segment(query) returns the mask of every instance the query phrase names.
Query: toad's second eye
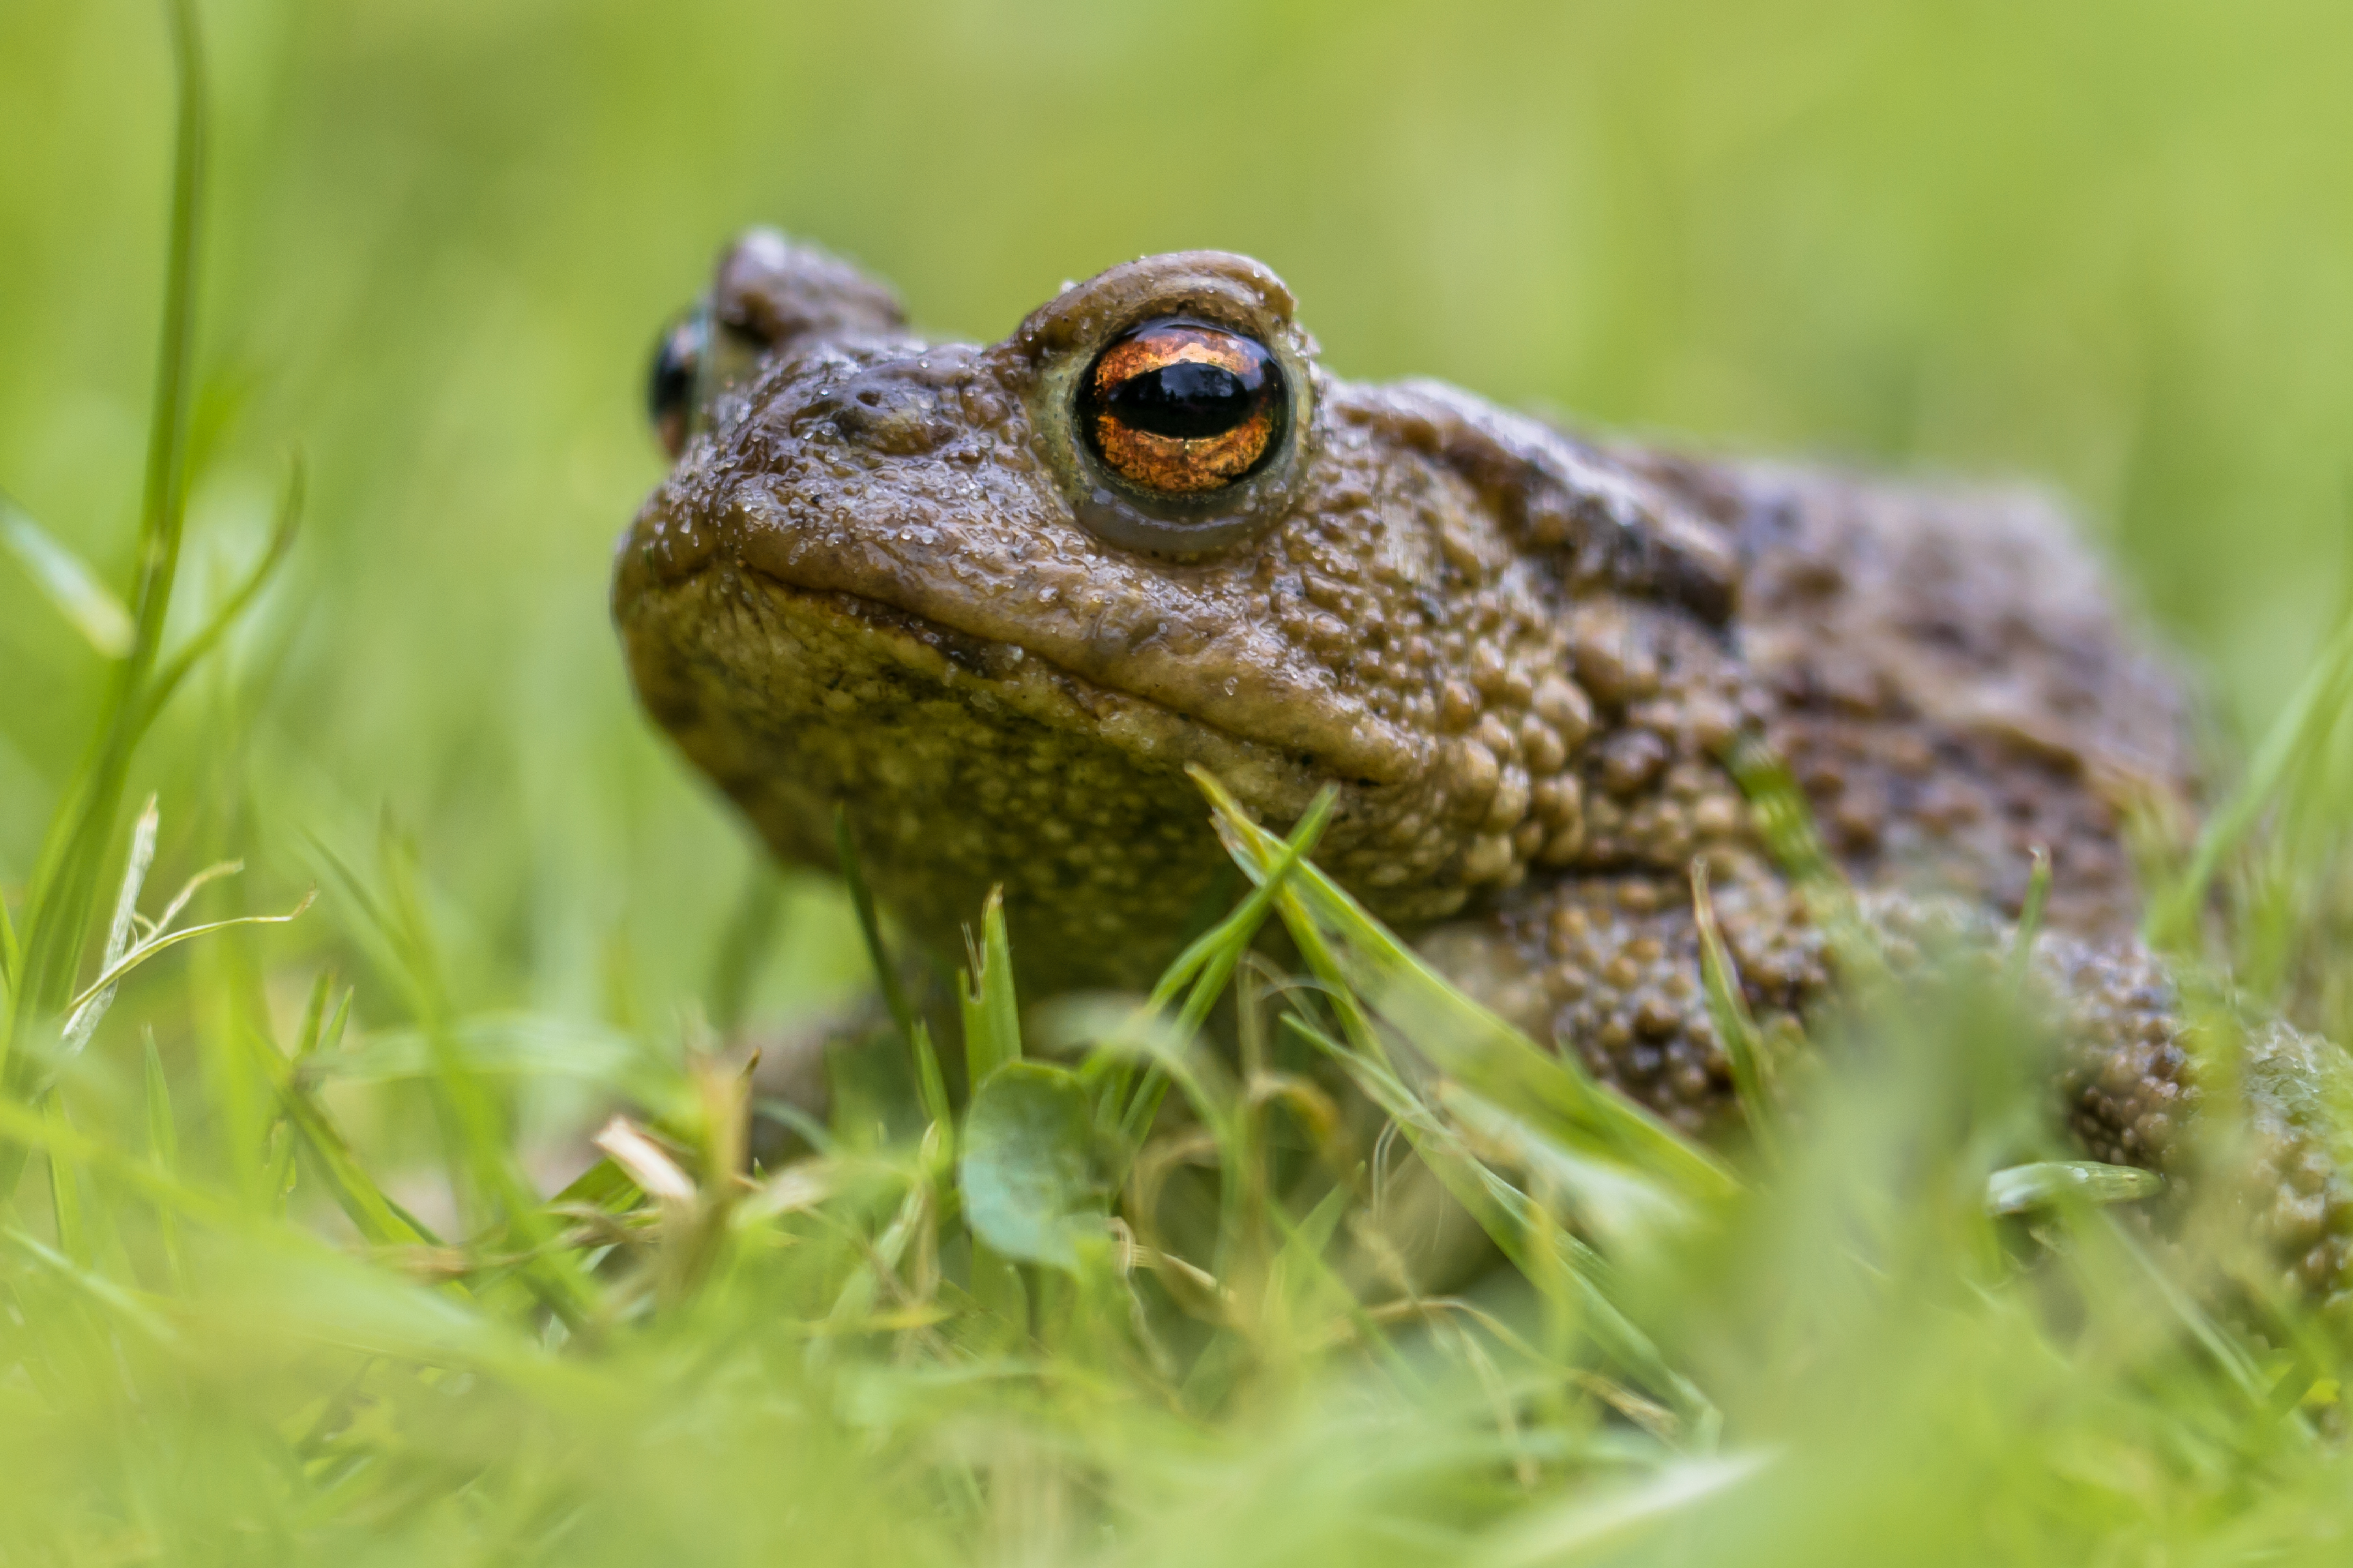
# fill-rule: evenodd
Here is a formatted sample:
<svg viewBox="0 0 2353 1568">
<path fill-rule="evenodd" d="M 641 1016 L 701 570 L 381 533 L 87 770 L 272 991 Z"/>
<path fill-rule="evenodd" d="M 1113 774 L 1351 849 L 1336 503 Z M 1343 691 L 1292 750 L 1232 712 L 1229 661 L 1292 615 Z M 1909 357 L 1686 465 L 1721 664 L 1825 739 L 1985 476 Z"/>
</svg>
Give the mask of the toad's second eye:
<svg viewBox="0 0 2353 1568">
<path fill-rule="evenodd" d="M 681 455 L 690 433 L 706 338 L 706 326 L 701 311 L 681 318 L 659 339 L 649 367 L 646 389 L 648 416 L 659 443 L 673 460 Z"/>
<path fill-rule="evenodd" d="M 1099 354 L 1082 383 L 1077 398 L 1077 422 L 1090 449 L 1105 468 L 1136 489 L 1159 495 L 1191 497 L 1231 484 L 1265 464 L 1281 447 L 1288 404 L 1282 367 L 1266 347 L 1250 338 L 1196 319 L 1171 317 L 1144 322 L 1117 337 Z"/>
</svg>

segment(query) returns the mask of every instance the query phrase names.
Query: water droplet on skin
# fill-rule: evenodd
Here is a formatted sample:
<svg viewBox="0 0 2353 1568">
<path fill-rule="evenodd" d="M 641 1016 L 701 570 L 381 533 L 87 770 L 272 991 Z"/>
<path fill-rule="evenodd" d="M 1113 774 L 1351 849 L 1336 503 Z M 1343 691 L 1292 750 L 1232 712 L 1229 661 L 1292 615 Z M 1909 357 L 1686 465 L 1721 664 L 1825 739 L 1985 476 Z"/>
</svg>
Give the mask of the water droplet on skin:
<svg viewBox="0 0 2353 1568">
<path fill-rule="evenodd" d="M 1226 696 L 1230 697 L 1235 695 L 1238 690 L 1239 685 L 1238 678 L 1229 676 L 1223 681 L 1223 689 Z"/>
</svg>

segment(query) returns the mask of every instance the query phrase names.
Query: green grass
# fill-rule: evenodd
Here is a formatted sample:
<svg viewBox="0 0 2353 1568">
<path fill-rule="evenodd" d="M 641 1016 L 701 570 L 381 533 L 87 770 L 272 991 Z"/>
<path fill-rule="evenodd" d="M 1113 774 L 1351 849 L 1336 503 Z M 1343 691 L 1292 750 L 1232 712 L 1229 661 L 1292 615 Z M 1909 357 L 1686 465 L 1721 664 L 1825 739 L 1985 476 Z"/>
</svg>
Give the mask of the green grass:
<svg viewBox="0 0 2353 1568">
<path fill-rule="evenodd" d="M 987 910 L 949 984 L 830 880 L 769 873 L 631 714 L 601 614 L 603 550 L 654 469 L 627 400 L 645 339 L 730 223 L 778 218 L 889 266 L 925 316 L 995 333 L 1063 276 L 1148 247 L 1229 242 L 1285 269 L 1343 371 L 1438 371 L 1506 397 L 1887 458 L 2052 472 L 2086 499 L 2148 598 L 2215 672 L 2221 725 L 2251 737 L 2207 826 L 2149 824 L 2153 926 L 2208 999 L 2211 1066 L 2226 1074 L 2240 1006 L 2353 1036 L 2353 629 L 2341 629 L 2348 342 L 2342 79 L 2353 26 L 2316 8 L 1767 6 L 1204 7 L 1189 30 L 1122 7 L 937 8 L 921 22 L 760 6 L 207 5 L 209 69 L 164 74 L 147 8 L 97 0 L 0 15 L 1 249 L 0 519 L 0 1562 L 192 1562 L 2342 1563 L 2353 1547 L 2345 1324 L 2277 1292 L 2220 1192 L 2194 1195 L 2168 1241 L 2119 1217 L 2138 1183 L 2063 1166 L 2005 973 L 1870 994 L 1792 1060 L 1724 1007 L 1757 1137 L 1723 1155 L 1685 1145 L 1440 984 L 1314 868 L 1314 813 L 1283 843 L 1219 812 L 1246 893 L 1145 998 L 1019 1006 L 1019 955 Z M 784 1145 L 731 1043 L 847 1016 L 830 1117 Z M 1187 113 L 1142 113 L 1137 84 L 1183 79 Z M 1276 973 L 1250 942 L 1282 924 L 1304 973 Z M 951 994 L 966 1049 L 944 1060 L 931 1036 Z"/>
</svg>

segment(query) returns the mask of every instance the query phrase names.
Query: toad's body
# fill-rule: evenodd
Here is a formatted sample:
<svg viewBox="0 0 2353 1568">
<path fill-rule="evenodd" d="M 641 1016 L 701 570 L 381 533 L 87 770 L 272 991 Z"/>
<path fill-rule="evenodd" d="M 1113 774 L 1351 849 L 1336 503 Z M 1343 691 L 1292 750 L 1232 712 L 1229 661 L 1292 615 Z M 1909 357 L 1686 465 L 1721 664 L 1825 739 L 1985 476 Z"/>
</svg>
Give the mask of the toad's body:
<svg viewBox="0 0 2353 1568">
<path fill-rule="evenodd" d="M 1725 749 L 1756 735 L 1788 762 L 1839 863 L 1861 886 L 2014 914 L 2040 845 L 2054 866 L 2045 954 L 2076 999 L 2080 1043 L 2065 1083 L 2071 1123 L 2095 1155 L 2160 1165 L 2198 1089 L 2178 1045 L 2162 974 L 2129 940 L 2137 900 L 2118 825 L 2128 803 L 2188 795 L 2190 766 L 2175 689 L 2121 629 L 2098 574 L 2050 510 L 2027 496 L 1924 489 L 1596 446 L 1436 384 L 1352 385 L 1322 372 L 1281 282 L 1256 263 L 1214 252 L 1147 258 L 1064 290 L 996 346 L 938 345 L 910 335 L 887 293 L 828 257 L 755 234 L 723 261 L 699 337 L 671 362 L 670 434 L 683 453 L 622 549 L 614 598 L 636 683 L 649 710 L 786 857 L 829 863 L 835 803 L 844 805 L 878 892 L 914 925 L 946 935 L 1001 884 L 1026 981 L 1132 984 L 1165 963 L 1222 861 L 1187 764 L 1207 767 L 1271 824 L 1289 823 L 1326 784 L 1340 793 L 1317 860 L 1487 1002 L 1675 1121 L 1704 1131 L 1728 1100 L 1729 1072 L 1699 990 L 1689 868 L 1703 859 L 1752 1006 L 1796 1013 L 1828 984 L 1821 941 L 1760 847 Z M 2272 1225 L 2315 1284 L 2343 1268 L 2338 1184 L 2284 1179 Z"/>
</svg>

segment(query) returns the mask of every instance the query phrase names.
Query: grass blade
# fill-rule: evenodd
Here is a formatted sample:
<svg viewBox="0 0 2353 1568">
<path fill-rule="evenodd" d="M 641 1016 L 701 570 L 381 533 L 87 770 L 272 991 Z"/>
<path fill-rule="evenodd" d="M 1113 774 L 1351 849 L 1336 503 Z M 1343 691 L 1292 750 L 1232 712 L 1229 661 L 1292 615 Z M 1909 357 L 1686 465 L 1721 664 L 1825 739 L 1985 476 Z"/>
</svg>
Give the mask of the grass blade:
<svg viewBox="0 0 2353 1568">
<path fill-rule="evenodd" d="M 52 1146 L 48 1162 L 52 1217 L 56 1237 L 64 1255 L 79 1266 L 87 1267 L 90 1257 L 82 1217 L 79 1186 L 74 1168 Z M 70 1133 L 71 1125 L 62 1102 L 53 1096 L 48 1101 L 44 1113 L 55 1126 Z"/>
<path fill-rule="evenodd" d="M 22 955 L 15 925 L 8 912 L 5 897 L 0 895 L 0 1047 L 5 1045 L 7 1014 L 13 1007 L 13 999 L 21 972 Z"/>
<path fill-rule="evenodd" d="M 753 867 L 737 906 L 722 932 L 708 986 L 712 1026 L 724 1039 L 742 1026 L 762 966 L 774 946 L 784 900 L 784 885 L 774 866 L 763 857 Z"/>
<path fill-rule="evenodd" d="M 834 829 L 838 861 L 886 1008 L 903 1043 L 912 1041 L 915 1016 L 883 943 L 876 910 L 849 826 L 846 807 L 836 805 Z"/>
<path fill-rule="evenodd" d="M 236 917 L 166 932 L 140 944 L 104 970 L 71 1004 L 77 1009 L 86 1006 L 124 976 L 159 952 L 190 940 L 219 931 L 246 926 L 289 923 L 302 916 L 316 900 L 316 889 L 311 889 L 286 914 Z"/>
<path fill-rule="evenodd" d="M 134 1293 L 96 1273 L 70 1255 L 48 1247 L 36 1238 L 12 1227 L 0 1227 L 0 1237 L 98 1305 L 110 1319 L 132 1328 L 154 1344 L 171 1344 L 178 1338 L 169 1321 L 144 1303 Z"/>
<path fill-rule="evenodd" d="M 145 1112 L 150 1161 L 165 1175 L 176 1178 L 179 1165 L 178 1136 L 166 1073 L 152 1031 L 144 1037 L 143 1062 Z M 159 1245 L 164 1256 L 167 1278 L 175 1293 L 185 1296 L 190 1283 L 175 1211 L 168 1204 L 154 1203 Z"/>
<path fill-rule="evenodd" d="M 0 492 L 0 547 L 10 552 L 58 613 L 103 658 L 119 659 L 130 652 L 136 630 L 128 609 L 85 563 L 48 533 L 8 496 Z"/>
<path fill-rule="evenodd" d="M 1146 1005 L 1155 1011 L 1165 1008 L 1190 981 L 1190 990 L 1176 1024 L 1180 1036 L 1187 1037 L 1202 1025 L 1292 875 L 1319 841 L 1337 801 L 1337 790 L 1328 784 L 1313 799 L 1266 875 L 1229 913 L 1193 942 L 1165 972 Z M 1126 1104 L 1119 1123 L 1122 1137 L 1131 1148 L 1140 1144 L 1156 1114 L 1168 1081 L 1163 1068 L 1155 1062 Z M 1108 1103 L 1120 1105 L 1125 1081 L 1124 1075 Z"/>
<path fill-rule="evenodd" d="M 959 992 L 965 1044 L 968 1091 L 976 1096 L 980 1086 L 999 1068 L 1022 1058 L 1018 1006 L 1000 889 L 992 889 L 983 907 L 981 939 L 976 943 L 966 932 L 970 966 L 959 975 Z"/>
<path fill-rule="evenodd" d="M 88 756 L 63 795 L 39 852 L 26 902 L 25 953 L 5 1039 L 5 1090 L 20 1098 L 28 1092 L 34 1069 L 15 1048 L 36 1019 L 68 1012 L 102 863 L 129 773 L 131 756 L 147 718 L 146 693 L 163 637 L 178 563 L 187 494 L 187 437 L 195 335 L 195 280 L 206 149 L 206 92 L 202 46 L 193 0 L 172 0 L 169 9 L 177 100 L 170 225 L 161 337 L 150 421 L 136 557 L 131 647 L 117 664 Z M 13 1190 L 22 1169 L 21 1152 L 0 1156 L 0 1195 Z"/>
<path fill-rule="evenodd" d="M 1736 968 L 1722 935 L 1713 902 L 1706 862 L 1695 858 L 1690 868 L 1694 919 L 1701 944 L 1702 979 L 1710 1016 L 1731 1063 L 1736 1091 L 1757 1148 L 1768 1163 L 1778 1163 L 1779 1155 L 1769 1079 L 1769 1059 L 1764 1037 L 1748 1007 Z"/>
<path fill-rule="evenodd" d="M 114 971 L 132 944 L 139 896 L 154 857 L 160 820 L 156 799 L 151 795 L 135 825 L 116 906 L 103 952 L 102 973 Z M 83 1048 L 112 1001 L 116 987 L 111 983 L 98 985 L 73 1005 L 66 1027 L 60 1056 L 72 1057 Z"/>
<path fill-rule="evenodd" d="M 140 720 L 141 730 L 151 724 L 188 674 L 212 650 L 240 618 L 290 554 L 299 531 L 305 490 L 304 468 L 299 457 L 291 460 L 271 536 L 262 554 L 241 583 L 218 605 L 204 626 L 157 671 L 147 689 Z"/>
<path fill-rule="evenodd" d="M 1477 1568 L 1546 1568 L 1585 1561 L 1610 1561 L 1641 1536 L 1664 1526 L 1678 1514 L 1740 1488 L 1769 1468 L 1768 1455 L 1752 1453 L 1679 1461 L 1643 1479 L 1612 1486 L 1556 1502 L 1514 1524 L 1487 1549 L 1468 1560 Z"/>
<path fill-rule="evenodd" d="M 2353 703 L 2353 617 L 2334 636 L 2267 731 L 2238 787 L 2208 820 L 2194 847 L 2189 866 L 2150 905 L 2142 928 L 2150 945 L 2179 953 L 2194 947 L 2200 914 L 2224 860 L 2247 837 L 2263 813 L 2304 760 L 2323 746 L 2329 732 Z"/>
<path fill-rule="evenodd" d="M 2036 1163 L 1993 1171 L 1987 1180 L 1985 1204 L 1989 1214 L 2014 1215 L 2066 1203 L 2099 1205 L 2135 1201 L 2158 1193 L 2165 1185 L 2163 1177 L 2148 1170 L 2085 1161 Z"/>
<path fill-rule="evenodd" d="M 1439 1072 L 1459 1079 L 1496 1103 L 1519 1107 L 1566 1137 L 1599 1142 L 1690 1199 L 1711 1201 L 1730 1195 L 1738 1185 L 1722 1163 L 1622 1097 L 1593 1082 L 1576 1063 L 1539 1048 L 1509 1025 L 1457 991 L 1313 864 L 1303 864 L 1278 899 L 1302 952 L 1324 953 L 1333 969 L 1327 978 L 1346 987 L 1422 1050 Z M 1214 778 L 1197 771 L 1194 776 L 1217 808 L 1219 826 L 1238 863 L 1253 880 L 1268 876 L 1280 858 L 1282 842 L 1252 823 Z"/>
</svg>

